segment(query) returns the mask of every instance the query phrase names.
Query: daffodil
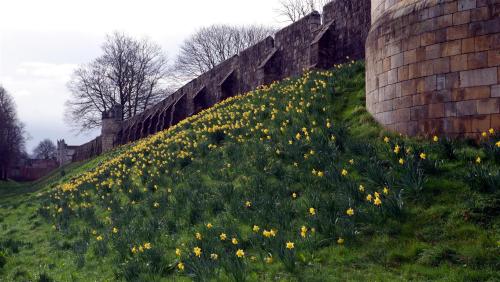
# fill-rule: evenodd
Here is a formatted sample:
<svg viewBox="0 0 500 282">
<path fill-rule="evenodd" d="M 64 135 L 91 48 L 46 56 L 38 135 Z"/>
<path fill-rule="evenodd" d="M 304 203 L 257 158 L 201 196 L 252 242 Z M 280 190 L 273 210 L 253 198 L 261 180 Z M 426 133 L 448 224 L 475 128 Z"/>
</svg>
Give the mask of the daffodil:
<svg viewBox="0 0 500 282">
<path fill-rule="evenodd" d="M 426 154 L 422 152 L 419 156 L 421 158 L 419 159 L 425 160 L 426 158 Z"/>
<path fill-rule="evenodd" d="M 238 249 L 236 252 L 236 256 L 239 258 L 243 258 L 245 256 L 245 252 L 241 249 Z"/>
<path fill-rule="evenodd" d="M 195 256 L 200 257 L 201 257 L 202 251 L 202 249 L 198 247 L 194 247 L 193 251 L 195 255 Z"/>
<path fill-rule="evenodd" d="M 119 229 L 117 227 L 113 227 L 112 232 L 113 233 L 115 234 L 118 233 Z"/>
<path fill-rule="evenodd" d="M 254 225 L 252 229 L 254 233 L 255 232 L 259 232 L 260 228 L 259 226 L 255 225 Z"/>
<path fill-rule="evenodd" d="M 180 271 L 184 271 L 185 267 L 183 263 L 181 262 L 180 261 L 177 265 L 178 270 Z"/>
<path fill-rule="evenodd" d="M 481 158 L 478 156 L 475 161 L 478 165 L 479 164 L 481 163 Z"/>
<path fill-rule="evenodd" d="M 202 236 L 201 233 L 197 232 L 195 234 L 195 238 L 198 240 L 202 240 Z"/>
<path fill-rule="evenodd" d="M 264 260 L 267 264 L 272 264 L 273 262 L 273 257 L 271 256 L 267 256 L 269 257 L 265 257 Z"/>
<path fill-rule="evenodd" d="M 383 190 L 383 192 L 386 196 L 389 192 L 389 191 L 388 187 L 384 187 Z"/>
<path fill-rule="evenodd" d="M 354 214 L 354 210 L 352 208 L 348 208 L 350 209 L 347 209 L 346 214 L 350 216 L 353 216 Z"/>
<path fill-rule="evenodd" d="M 491 128 L 488 130 L 490 134 L 491 135 L 495 134 L 495 130 L 492 128 Z"/>
<path fill-rule="evenodd" d="M 292 194 L 292 198 L 295 199 L 297 198 L 297 193 L 293 192 Z"/>
<path fill-rule="evenodd" d="M 148 249 L 147 250 L 151 249 L 152 245 L 151 247 L 151 243 L 147 242 L 148 243 L 144 243 L 144 249 Z"/>
<path fill-rule="evenodd" d="M 398 145 L 396 145 L 394 149 L 394 153 L 397 154 L 399 154 L 400 150 L 400 146 Z"/>
<path fill-rule="evenodd" d="M 404 159 L 402 158 L 399 159 L 399 164 L 402 165 L 405 163 Z"/>
<path fill-rule="evenodd" d="M 214 226 L 210 223 L 207 223 L 206 226 L 209 230 L 210 229 Z"/>
<path fill-rule="evenodd" d="M 238 244 L 238 240 L 236 238 L 232 238 L 231 242 L 232 242 L 233 245 L 237 245 Z"/>
<path fill-rule="evenodd" d="M 341 174 L 343 176 L 347 176 L 348 175 L 348 171 L 346 169 L 342 169 Z"/>
<path fill-rule="evenodd" d="M 438 136 L 434 136 L 433 139 L 434 142 L 438 142 L 439 140 Z"/>
<path fill-rule="evenodd" d="M 309 214 L 314 216 L 315 214 L 316 216 L 316 212 L 315 208 L 311 208 L 313 207 L 309 208 Z"/>
<path fill-rule="evenodd" d="M 338 238 L 337 242 L 340 246 L 341 245 L 344 243 L 344 239 L 342 238 Z"/>
<path fill-rule="evenodd" d="M 245 203 L 245 207 L 249 208 L 250 206 L 251 208 L 252 204 L 250 201 L 246 201 Z"/>
<path fill-rule="evenodd" d="M 179 256 L 180 258 L 181 254 L 181 250 L 178 248 L 176 248 L 175 252 L 176 256 Z"/>
<path fill-rule="evenodd" d="M 219 235 L 220 239 L 220 240 L 225 241 L 227 239 L 227 235 L 224 233 L 222 233 Z"/>
<path fill-rule="evenodd" d="M 389 143 L 390 140 L 389 137 L 384 137 L 384 139 L 383 139 L 385 143 Z"/>
<path fill-rule="evenodd" d="M 210 256 L 211 259 L 213 260 L 217 260 L 218 259 L 218 255 L 214 253 L 213 252 Z"/>
<path fill-rule="evenodd" d="M 382 202 L 379 197 L 376 197 L 374 201 L 374 205 L 380 206 L 382 203 Z"/>
<path fill-rule="evenodd" d="M 365 191 L 365 187 L 363 185 L 359 185 L 359 188 L 358 188 L 360 192 L 364 192 Z"/>
<path fill-rule="evenodd" d="M 289 249 L 294 249 L 294 243 L 289 241 L 289 242 L 286 243 L 286 248 Z"/>
<path fill-rule="evenodd" d="M 372 196 L 373 195 L 369 194 L 366 196 L 366 200 L 370 202 L 372 201 Z"/>
</svg>

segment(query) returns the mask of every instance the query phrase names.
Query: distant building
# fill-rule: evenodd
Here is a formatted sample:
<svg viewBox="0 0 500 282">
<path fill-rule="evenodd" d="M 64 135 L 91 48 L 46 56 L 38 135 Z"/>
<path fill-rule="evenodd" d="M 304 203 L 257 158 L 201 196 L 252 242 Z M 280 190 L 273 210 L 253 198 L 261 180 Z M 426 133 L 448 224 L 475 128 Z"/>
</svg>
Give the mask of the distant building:
<svg viewBox="0 0 500 282">
<path fill-rule="evenodd" d="M 22 159 L 15 165 L 10 168 L 9 173 L 9 178 L 18 181 L 32 181 L 36 180 L 45 176 L 58 167 L 58 161 L 55 159 Z"/>
<path fill-rule="evenodd" d="M 71 146 L 66 144 L 64 139 L 57 141 L 57 149 L 56 158 L 59 165 L 59 166 L 63 166 L 72 162 L 78 146 Z"/>
</svg>

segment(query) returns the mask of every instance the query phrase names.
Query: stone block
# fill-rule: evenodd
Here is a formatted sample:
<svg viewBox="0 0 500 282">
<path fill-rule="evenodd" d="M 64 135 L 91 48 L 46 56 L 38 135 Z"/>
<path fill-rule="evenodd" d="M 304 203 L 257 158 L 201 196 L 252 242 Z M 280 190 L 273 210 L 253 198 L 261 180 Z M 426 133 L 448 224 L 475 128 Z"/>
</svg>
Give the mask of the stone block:
<svg viewBox="0 0 500 282">
<path fill-rule="evenodd" d="M 482 99 L 477 101 L 477 108 L 478 114 L 493 114 L 500 113 L 500 99 L 494 98 L 490 98 L 488 99 Z"/>
<path fill-rule="evenodd" d="M 455 89 L 452 92 L 452 101 L 475 100 L 489 98 L 490 96 L 490 87 L 488 86 L 477 86 L 479 87 L 474 87 Z"/>
<path fill-rule="evenodd" d="M 474 52 L 475 48 L 475 38 L 473 37 L 470 38 L 462 39 L 462 53 L 465 53 Z"/>
<path fill-rule="evenodd" d="M 442 56 L 451 56 L 456 55 L 461 53 L 461 46 L 462 41 L 460 40 L 453 40 L 455 41 L 451 41 L 444 43 L 442 43 Z"/>
<path fill-rule="evenodd" d="M 453 14 L 453 25 L 459 25 L 469 23 L 471 19 L 471 15 L 470 10 L 468 10 L 459 12 Z"/>
<path fill-rule="evenodd" d="M 412 49 L 414 50 L 409 50 L 404 52 L 404 64 L 406 65 L 414 63 L 418 62 L 417 61 L 417 54 L 416 49 Z"/>
<path fill-rule="evenodd" d="M 463 87 L 479 86 L 486 85 L 490 85 L 497 84 L 498 80 L 497 68 L 493 67 L 494 68 L 489 68 L 473 70 L 464 71 L 460 72 L 460 86 Z"/>
<path fill-rule="evenodd" d="M 468 69 L 475 69 L 488 67 L 488 52 L 475 52 L 477 53 L 472 53 L 468 54 L 468 61 L 467 59 L 468 65 Z"/>
<path fill-rule="evenodd" d="M 425 60 L 435 59 L 441 57 L 442 50 L 441 48 L 441 44 L 434 44 L 425 47 Z"/>
<path fill-rule="evenodd" d="M 490 36 L 488 35 L 482 35 L 484 36 L 479 36 L 474 38 L 475 44 L 475 50 L 476 52 L 490 49 Z"/>
<path fill-rule="evenodd" d="M 483 132 L 487 131 L 490 127 L 490 116 L 488 115 L 479 115 L 471 118 L 471 132 L 475 132 L 480 133 L 478 132 Z"/>
<path fill-rule="evenodd" d="M 445 116 L 444 105 L 446 104 L 442 103 L 438 103 L 440 104 L 432 104 L 428 105 L 428 118 L 440 118 Z"/>
<path fill-rule="evenodd" d="M 476 0 L 459 0 L 458 3 L 458 11 L 462 11 L 469 10 L 476 8 Z"/>
<path fill-rule="evenodd" d="M 446 29 L 446 40 L 450 41 L 454 40 L 461 39 L 468 37 L 469 32 L 469 28 L 467 24 L 463 25 L 453 26 Z"/>
<path fill-rule="evenodd" d="M 468 55 L 466 54 L 462 54 L 460 55 L 452 56 L 450 59 L 450 70 L 453 72 L 465 70 L 469 69 L 468 68 Z"/>
<path fill-rule="evenodd" d="M 456 102 L 457 116 L 465 116 L 476 115 L 477 113 L 477 100 L 471 100 L 467 101 L 462 101 Z"/>
<path fill-rule="evenodd" d="M 457 116 L 456 103 L 452 102 L 448 102 L 450 103 L 445 103 L 444 112 L 445 110 L 445 117 L 455 117 Z"/>
<path fill-rule="evenodd" d="M 489 97 L 500 98 L 500 85 L 494 85 L 492 86 L 491 87 L 491 96 Z"/>
<path fill-rule="evenodd" d="M 492 50 L 488 51 L 488 65 L 489 67 L 500 66 L 500 49 L 496 49 L 498 50 Z"/>
</svg>

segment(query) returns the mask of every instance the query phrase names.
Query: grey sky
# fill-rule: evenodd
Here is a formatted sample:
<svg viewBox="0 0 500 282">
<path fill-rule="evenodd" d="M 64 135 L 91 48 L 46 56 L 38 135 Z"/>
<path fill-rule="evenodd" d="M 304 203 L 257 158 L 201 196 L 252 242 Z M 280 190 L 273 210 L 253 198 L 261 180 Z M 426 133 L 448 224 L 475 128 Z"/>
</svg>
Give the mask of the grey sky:
<svg viewBox="0 0 500 282">
<path fill-rule="evenodd" d="M 239 24 L 261 24 L 279 27 L 283 25 L 277 17 L 275 10 L 279 5 L 279 0 L 183 0 L 179 1 L 157 0 L 43 0 L 0 0 L 0 10 L 3 14 L 0 18 L 0 82 L 13 96 L 17 106 L 19 118 L 26 124 L 26 129 L 31 136 L 27 148 L 29 152 L 44 138 L 57 139 L 64 138 L 70 144 L 78 145 L 87 141 L 98 135 L 98 131 L 76 136 L 64 122 L 64 103 L 70 96 L 66 84 L 75 68 L 80 64 L 86 63 L 100 55 L 100 48 L 106 34 L 116 31 L 121 31 L 139 38 L 147 37 L 161 45 L 172 62 L 182 41 L 200 27 L 216 23 Z"/>
</svg>

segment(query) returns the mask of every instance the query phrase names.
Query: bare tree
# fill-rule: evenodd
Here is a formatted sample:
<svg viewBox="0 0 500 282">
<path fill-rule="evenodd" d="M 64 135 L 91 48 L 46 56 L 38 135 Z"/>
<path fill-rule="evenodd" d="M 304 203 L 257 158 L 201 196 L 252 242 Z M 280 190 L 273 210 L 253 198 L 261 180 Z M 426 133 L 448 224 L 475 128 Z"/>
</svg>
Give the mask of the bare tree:
<svg viewBox="0 0 500 282">
<path fill-rule="evenodd" d="M 108 111 L 116 104 L 123 106 L 123 118 L 126 119 L 134 116 L 154 105 L 169 94 L 165 82 L 168 75 L 168 64 L 167 59 L 160 46 L 146 39 L 138 40 L 121 33 L 112 33 L 102 47 L 103 55 L 87 65 L 80 66 L 74 73 L 68 87 L 72 93 L 72 98 L 67 103 L 67 116 L 70 123 L 81 131 L 89 130 L 100 126 L 102 113 Z"/>
<path fill-rule="evenodd" d="M 25 141 L 24 136 L 24 127 L 22 123 L 18 121 L 14 103 L 11 97 L 4 88 L 0 84 L 0 180 L 6 180 L 8 176 L 8 171 L 11 165 L 13 165 L 22 155 L 24 151 L 24 145 Z"/>
<path fill-rule="evenodd" d="M 321 11 L 324 6 L 332 0 L 280 0 L 279 3 L 280 7 L 276 11 L 280 17 L 284 18 L 287 22 L 295 22 L 314 11 Z"/>
<path fill-rule="evenodd" d="M 44 159 L 46 160 L 54 158 L 56 155 L 56 147 L 54 143 L 49 139 L 44 139 L 46 140 L 41 141 L 34 150 L 33 153 L 34 156 L 39 159 Z"/>
<path fill-rule="evenodd" d="M 212 25 L 213 26 L 204 27 L 200 29 L 190 37 L 182 44 L 180 53 L 177 58 L 174 67 L 175 73 L 180 81 L 185 81 L 196 77 L 235 55 L 271 35 L 276 31 L 272 28 L 256 25 L 248 26 Z"/>
</svg>

